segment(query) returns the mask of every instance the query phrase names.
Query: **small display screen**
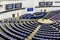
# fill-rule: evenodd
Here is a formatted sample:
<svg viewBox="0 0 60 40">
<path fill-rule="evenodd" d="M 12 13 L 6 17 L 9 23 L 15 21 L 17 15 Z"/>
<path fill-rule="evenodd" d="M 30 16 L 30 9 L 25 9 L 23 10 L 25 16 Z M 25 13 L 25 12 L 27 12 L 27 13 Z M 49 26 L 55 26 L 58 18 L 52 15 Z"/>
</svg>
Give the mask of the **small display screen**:
<svg viewBox="0 0 60 40">
<path fill-rule="evenodd" d="M 22 3 L 16 3 L 15 6 L 15 8 L 21 8 L 22 7 Z"/>
<path fill-rule="evenodd" d="M 46 2 L 46 6 L 52 6 L 53 3 L 51 2 Z"/>
<path fill-rule="evenodd" d="M 14 5 L 13 4 L 9 4 L 7 5 L 6 6 L 6 10 L 10 10 L 14 9 Z"/>
<path fill-rule="evenodd" d="M 45 2 L 39 2 L 39 6 L 45 6 Z"/>
<path fill-rule="evenodd" d="M 33 8 L 27 8 L 27 12 L 32 11 L 33 11 Z"/>
</svg>

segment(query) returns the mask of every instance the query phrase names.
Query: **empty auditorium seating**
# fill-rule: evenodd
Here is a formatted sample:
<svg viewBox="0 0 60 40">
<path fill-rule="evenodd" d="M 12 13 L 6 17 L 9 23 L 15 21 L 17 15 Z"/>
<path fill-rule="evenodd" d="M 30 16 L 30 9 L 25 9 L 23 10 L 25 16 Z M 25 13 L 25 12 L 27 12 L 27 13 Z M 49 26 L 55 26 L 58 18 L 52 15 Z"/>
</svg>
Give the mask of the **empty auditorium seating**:
<svg viewBox="0 0 60 40">
<path fill-rule="evenodd" d="M 57 30 L 60 30 L 60 20 L 56 20 L 56 22 L 55 23 L 50 26 L 52 26 L 59 29 Z"/>
<path fill-rule="evenodd" d="M 21 16 L 21 18 L 18 17 L 18 18 L 15 18 L 13 17 L 13 18 L 7 18 L 8 19 L 0 20 L 0 40 L 25 40 L 26 38 L 30 40 L 59 40 L 60 39 L 60 10 L 52 11 L 50 13 L 47 13 L 47 12 L 36 12 L 34 14 L 25 14 Z M 39 18 L 43 18 L 44 17 L 44 19 L 51 19 L 53 22 L 52 24 L 39 23 L 38 21 Z M 35 34 L 32 36 L 32 38 L 29 38 L 29 36 L 31 36 L 31 34 Z M 38 30 L 36 29 L 38 27 L 38 25 L 41 27 Z M 37 30 L 37 32 L 36 33 L 34 33 L 35 32 L 35 30 Z M 43 16 L 47 15 L 46 17 Z M 47 15 L 48 14 L 48 15 Z M 56 15 L 56 16 L 55 15 Z M 53 17 L 54 16 L 54 17 Z M 41 25 L 41 26 L 40 25 Z"/>
<path fill-rule="evenodd" d="M 44 17 L 47 13 L 48 12 L 36 12 L 32 14 L 26 14 L 22 15 L 22 19 L 36 19 Z"/>
<path fill-rule="evenodd" d="M 48 12 L 35 12 L 34 15 L 39 15 L 46 14 Z"/>
<path fill-rule="evenodd" d="M 60 20 L 60 13 L 58 14 L 52 18 L 50 19 L 55 20 Z"/>
<path fill-rule="evenodd" d="M 60 13 L 60 10 L 55 10 L 57 11 L 52 11 L 48 13 L 48 14 L 45 18 L 47 19 L 53 16 L 55 16 L 55 15 Z"/>
<path fill-rule="evenodd" d="M 31 14 L 24 14 L 23 16 L 22 14 L 22 19 L 31 19 L 31 16 L 34 16 Z"/>
<path fill-rule="evenodd" d="M 42 24 L 41 27 L 37 33 L 33 36 L 32 40 L 43 40 L 41 39 L 47 40 L 51 39 L 52 40 L 56 40 L 60 38 L 60 32 L 59 32 L 53 28 L 49 26 L 51 25 L 47 24 Z"/>
<path fill-rule="evenodd" d="M 27 18 L 25 21 L 22 21 L 22 20 L 25 20 L 23 19 L 19 21 L 19 23 L 18 22 L 16 22 L 16 19 L 13 20 L 13 21 L 15 21 L 15 22 L 12 22 L 12 18 L 8 19 L 9 23 L 7 22 L 7 19 L 4 20 L 5 23 L 4 24 L 3 26 L 2 23 L 0 23 L 0 28 L 2 29 L 0 30 L 1 39 L 5 39 L 5 40 L 7 39 L 7 40 L 15 40 L 18 39 L 18 40 L 24 40 L 25 38 L 28 37 L 34 30 L 37 26 L 40 23 L 36 22 L 37 20 L 34 19 L 34 20 L 32 19 L 32 20 L 28 20 Z M 25 22 L 28 22 L 28 23 Z M 29 23 L 29 25 L 28 24 Z M 27 20 L 28 20 L 28 21 Z M 31 25 L 30 25 L 31 24 Z"/>
</svg>

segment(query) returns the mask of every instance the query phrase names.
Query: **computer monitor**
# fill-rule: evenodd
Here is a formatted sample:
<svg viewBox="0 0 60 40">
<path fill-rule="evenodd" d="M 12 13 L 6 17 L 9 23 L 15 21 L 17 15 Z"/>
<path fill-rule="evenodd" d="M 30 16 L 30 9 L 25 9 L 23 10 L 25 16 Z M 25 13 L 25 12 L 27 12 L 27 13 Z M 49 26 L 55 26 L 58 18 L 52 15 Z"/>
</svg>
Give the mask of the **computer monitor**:
<svg viewBox="0 0 60 40">
<path fill-rule="evenodd" d="M 14 5 L 12 4 L 7 4 L 6 6 L 6 10 L 13 10 L 14 9 Z"/>
<path fill-rule="evenodd" d="M 22 3 L 17 3 L 14 5 L 16 6 L 14 7 L 18 9 L 22 7 Z"/>
<path fill-rule="evenodd" d="M 46 6 L 52 6 L 53 2 L 46 2 Z"/>
<path fill-rule="evenodd" d="M 39 6 L 45 6 L 45 2 L 39 2 Z"/>
</svg>

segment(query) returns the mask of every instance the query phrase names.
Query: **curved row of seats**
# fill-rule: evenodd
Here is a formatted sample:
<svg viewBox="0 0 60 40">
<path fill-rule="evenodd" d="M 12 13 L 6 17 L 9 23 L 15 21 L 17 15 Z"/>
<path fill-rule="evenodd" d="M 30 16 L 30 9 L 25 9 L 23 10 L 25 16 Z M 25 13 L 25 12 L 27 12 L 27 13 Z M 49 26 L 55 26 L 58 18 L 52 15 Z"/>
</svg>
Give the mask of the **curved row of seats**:
<svg viewBox="0 0 60 40">
<path fill-rule="evenodd" d="M 22 19 L 15 19 L 17 18 L 11 19 L 13 18 L 6 19 L 4 20 L 4 24 L 3 21 L 0 21 L 0 37 L 1 35 L 0 40 L 25 40 L 25 37 L 26 39 L 29 35 L 30 37 L 30 35 L 35 29 L 35 27 L 36 29 L 38 25 L 41 25 L 41 27 L 33 37 L 32 40 L 59 40 L 60 38 L 60 32 L 58 30 L 54 29 L 57 28 L 60 30 L 60 20 L 54 21 L 55 19 L 59 19 L 59 18 L 60 16 L 59 15 L 56 14 L 58 14 L 60 13 L 60 10 L 56 10 L 58 11 L 53 11 L 48 14 L 47 17 L 44 18 L 48 18 L 46 19 L 53 17 L 53 18 L 51 19 L 55 22 L 52 24 L 39 24 L 38 20 L 37 22 L 38 18 L 42 17 L 41 18 L 45 16 L 47 14 L 44 12 L 41 13 L 39 12 L 34 13 L 34 15 L 30 14 L 22 15 Z M 58 15 L 59 17 L 58 18 L 54 18 L 57 17 Z M 54 27 L 55 27 L 55 28 L 51 28 Z M 56 17 L 55 14 L 56 15 L 57 15 Z M 55 16 L 55 17 L 54 17 L 53 16 Z"/>
<path fill-rule="evenodd" d="M 43 18 L 46 14 L 47 16 L 44 18 L 47 19 L 48 19 L 56 15 L 60 13 L 60 10 L 55 10 L 57 11 L 45 12 L 36 12 L 32 14 L 25 14 L 20 17 L 23 19 L 36 19 Z M 55 16 L 53 19 L 55 18 L 56 20 Z M 49 15 L 47 15 L 47 14 L 48 14 Z"/>
<path fill-rule="evenodd" d="M 60 20 L 56 20 L 54 24 L 51 24 L 51 26 L 52 26 L 59 29 L 60 31 Z"/>
<path fill-rule="evenodd" d="M 18 22 L 17 23 L 16 20 L 14 20 L 13 21 L 16 21 L 13 23 L 12 20 L 12 19 L 10 20 L 6 21 L 8 20 L 4 20 L 5 24 L 4 22 L 4 26 L 0 21 L 0 33 L 1 39 L 10 40 L 17 40 L 15 39 L 19 40 L 23 40 L 30 35 L 39 24 L 40 23 L 36 20 L 38 19 L 23 19 Z M 52 24 L 41 24 L 41 27 L 38 31 L 33 37 L 32 40 L 56 40 L 60 39 L 60 32 L 58 30 L 54 30 L 56 29 L 51 27 L 57 27 L 59 30 L 60 26 L 59 28 L 60 24 L 60 20 L 56 20 L 58 21 L 54 21 L 56 22 Z M 7 22 L 9 21 L 9 23 Z"/>
<path fill-rule="evenodd" d="M 37 33 L 33 36 L 32 40 L 56 40 L 60 39 L 60 32 L 59 32 L 53 28 L 52 28 L 50 24 L 42 24 L 41 27 Z"/>
<path fill-rule="evenodd" d="M 57 11 L 53 11 L 49 12 L 49 14 L 44 18 L 48 19 L 60 13 L 60 10 L 55 10 Z"/>
<path fill-rule="evenodd" d="M 12 23 L 10 19 L 10 23 L 8 23 L 6 19 L 4 22 L 5 22 L 3 26 L 1 22 L 0 24 L 0 28 L 1 30 L 0 31 L 0 35 L 2 39 L 9 40 L 17 40 L 15 39 L 19 40 L 23 40 L 31 34 L 38 25 L 40 23 L 36 22 L 38 20 L 33 19 L 35 20 L 23 21 L 19 21 L 19 23 Z M 28 24 L 29 24 L 29 25 L 28 26 Z"/>
<path fill-rule="evenodd" d="M 60 20 L 60 13 L 55 16 L 50 19 L 54 20 Z"/>
<path fill-rule="evenodd" d="M 36 19 L 44 17 L 47 13 L 48 12 L 36 12 L 33 14 L 26 14 L 22 15 L 22 19 Z"/>
</svg>

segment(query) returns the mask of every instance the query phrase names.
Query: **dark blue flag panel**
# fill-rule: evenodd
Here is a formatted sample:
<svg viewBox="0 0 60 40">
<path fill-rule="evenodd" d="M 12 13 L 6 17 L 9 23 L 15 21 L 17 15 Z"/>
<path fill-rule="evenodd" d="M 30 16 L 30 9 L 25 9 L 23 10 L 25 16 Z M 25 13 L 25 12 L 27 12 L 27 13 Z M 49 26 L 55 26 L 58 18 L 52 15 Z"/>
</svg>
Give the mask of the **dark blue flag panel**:
<svg viewBox="0 0 60 40">
<path fill-rule="evenodd" d="M 27 12 L 32 11 L 33 11 L 33 8 L 27 8 Z"/>
</svg>

